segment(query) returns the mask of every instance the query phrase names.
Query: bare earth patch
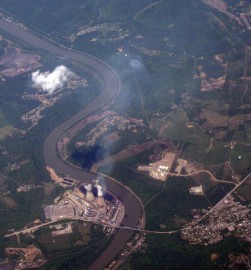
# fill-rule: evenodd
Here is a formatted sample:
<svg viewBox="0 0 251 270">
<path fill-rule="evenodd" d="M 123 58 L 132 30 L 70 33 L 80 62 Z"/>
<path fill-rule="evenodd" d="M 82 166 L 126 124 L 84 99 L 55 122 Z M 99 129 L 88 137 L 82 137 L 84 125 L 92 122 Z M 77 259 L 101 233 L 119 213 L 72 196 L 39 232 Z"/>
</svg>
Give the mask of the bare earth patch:
<svg viewBox="0 0 251 270">
<path fill-rule="evenodd" d="M 201 91 L 203 92 L 215 90 L 222 88 L 225 82 L 225 76 L 223 76 L 219 78 L 211 78 L 207 81 L 208 80 L 203 80 L 202 82 L 202 86 Z"/>
<path fill-rule="evenodd" d="M 206 121 L 202 126 L 203 129 L 207 130 L 215 128 L 220 128 L 229 127 L 229 129 L 233 130 L 238 128 L 239 124 L 243 124 L 245 122 L 251 121 L 251 114 L 241 114 L 230 117 L 227 115 L 222 115 L 214 111 L 204 109 L 201 114 L 200 117 L 201 119 L 205 119 Z"/>
<path fill-rule="evenodd" d="M 2 198 L 0 199 L 3 204 L 7 207 L 9 208 L 13 208 L 17 207 L 17 206 L 14 200 L 10 197 L 6 197 L 8 196 L 4 197 L 0 197 Z"/>
<path fill-rule="evenodd" d="M 243 24 L 239 18 L 235 15 L 229 12 L 228 9 L 228 4 L 224 3 L 226 2 L 222 0 L 203 0 L 201 1 L 208 5 L 227 15 L 230 19 L 234 19 L 235 20 L 241 25 L 243 25 Z"/>
<path fill-rule="evenodd" d="M 18 48 L 13 47 L 9 47 L 5 49 L 5 53 L 4 54 L 0 59 L 0 66 L 4 66 L 0 73 L 4 76 L 7 77 L 13 77 L 24 73 L 36 69 L 42 65 L 38 62 L 40 61 L 40 56 L 38 55 L 33 55 L 20 52 L 22 51 Z"/>
<path fill-rule="evenodd" d="M 0 141 L 4 141 L 6 138 L 11 137 L 15 135 L 24 135 L 25 133 L 25 131 L 19 129 L 13 128 L 15 127 L 8 125 L 10 126 L 6 126 L 2 128 L 0 128 Z"/>
</svg>

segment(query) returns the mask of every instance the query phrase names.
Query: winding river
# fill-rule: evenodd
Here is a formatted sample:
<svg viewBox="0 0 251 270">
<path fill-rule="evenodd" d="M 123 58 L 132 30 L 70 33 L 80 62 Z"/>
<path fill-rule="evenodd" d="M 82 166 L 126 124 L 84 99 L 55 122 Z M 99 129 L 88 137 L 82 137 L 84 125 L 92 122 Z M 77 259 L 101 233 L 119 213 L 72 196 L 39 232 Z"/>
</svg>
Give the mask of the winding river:
<svg viewBox="0 0 251 270">
<path fill-rule="evenodd" d="M 55 171 L 73 178 L 81 180 L 85 182 L 90 182 L 98 176 L 93 173 L 84 171 L 80 169 L 71 166 L 63 162 L 57 155 L 57 141 L 61 135 L 81 120 L 94 113 L 111 104 L 120 91 L 120 80 L 116 72 L 109 66 L 95 57 L 78 51 L 72 50 L 55 43 L 52 41 L 17 26 L 17 25 L 10 23 L 3 19 L 0 19 L 0 28 L 4 31 L 21 39 L 27 43 L 37 48 L 61 57 L 66 57 L 81 64 L 85 65 L 87 70 L 98 80 L 102 88 L 101 94 L 97 97 L 86 107 L 55 128 L 49 135 L 45 141 L 43 147 L 43 152 L 46 165 L 54 169 Z M 122 223 L 126 226 L 133 227 L 137 227 L 141 212 L 141 207 L 139 202 L 132 192 L 119 183 L 108 178 L 105 178 L 105 182 L 108 189 L 123 201 L 126 211 L 126 216 Z M 116 231 L 113 241 L 101 255 L 87 270 L 95 270 L 104 269 L 107 264 L 123 249 L 125 244 L 132 235 L 132 231 Z"/>
</svg>

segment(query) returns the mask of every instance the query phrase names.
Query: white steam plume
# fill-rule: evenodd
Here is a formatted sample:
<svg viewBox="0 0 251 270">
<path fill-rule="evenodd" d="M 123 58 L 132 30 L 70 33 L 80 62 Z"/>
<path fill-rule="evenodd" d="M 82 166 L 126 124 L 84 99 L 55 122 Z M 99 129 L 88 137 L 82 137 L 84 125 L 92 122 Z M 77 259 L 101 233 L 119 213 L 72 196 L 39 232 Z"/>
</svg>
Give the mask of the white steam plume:
<svg viewBox="0 0 251 270">
<path fill-rule="evenodd" d="M 56 67 L 51 73 L 47 71 L 43 73 L 38 70 L 32 73 L 32 77 L 33 85 L 34 87 L 39 88 L 43 91 L 47 92 L 51 94 L 57 89 L 62 88 L 70 76 L 74 75 L 73 74 L 68 68 L 62 65 Z"/>
<path fill-rule="evenodd" d="M 140 70 L 144 67 L 142 62 L 138 59 L 131 59 L 130 62 L 131 67 L 135 68 L 136 70 Z"/>
</svg>

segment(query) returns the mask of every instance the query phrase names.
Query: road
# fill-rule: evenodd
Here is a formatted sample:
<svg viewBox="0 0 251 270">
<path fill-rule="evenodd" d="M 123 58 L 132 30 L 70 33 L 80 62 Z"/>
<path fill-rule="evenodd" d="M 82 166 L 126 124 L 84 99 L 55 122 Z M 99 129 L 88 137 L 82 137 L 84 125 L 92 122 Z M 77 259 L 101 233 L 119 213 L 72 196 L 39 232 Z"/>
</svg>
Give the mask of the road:
<svg viewBox="0 0 251 270">
<path fill-rule="evenodd" d="M 197 221 L 190 226 L 191 227 L 199 223 L 200 222 L 207 216 L 223 203 L 224 201 L 225 200 L 232 194 L 246 181 L 251 177 L 251 172 L 241 181 L 229 192 L 214 206 L 203 216 Z"/>
<path fill-rule="evenodd" d="M 85 108 L 75 115 L 71 117 L 52 131 L 44 143 L 43 151 L 46 164 L 61 174 L 67 175 L 72 178 L 81 180 L 85 182 L 90 182 L 97 176 L 95 173 L 85 172 L 78 168 L 75 168 L 63 162 L 57 155 L 57 144 L 58 140 L 68 129 L 72 127 L 81 120 L 109 105 L 114 101 L 120 90 L 120 81 L 118 76 L 114 70 L 106 64 L 92 56 L 66 48 L 44 37 L 42 37 L 18 27 L 0 18 L 0 28 L 5 31 L 40 49 L 55 55 L 68 58 L 84 65 L 87 72 L 94 76 L 100 84 L 102 88 L 102 93 Z M 161 234 L 170 234 L 178 232 L 180 230 L 167 232 L 157 231 L 150 231 L 142 229 L 137 229 L 139 219 L 142 212 L 142 206 L 140 202 L 133 192 L 118 182 L 104 176 L 104 181 L 108 189 L 124 202 L 127 217 L 123 221 L 124 226 L 116 226 L 118 230 L 111 244 L 95 262 L 87 269 L 94 270 L 103 269 L 123 248 L 132 235 L 132 231 Z M 219 202 L 196 223 L 199 222 L 215 209 L 250 177 L 250 172 L 242 181 Z M 208 171 L 198 171 L 192 174 L 202 172 L 208 173 Z M 216 179 L 211 175 L 215 181 L 223 181 Z M 24 229 L 30 231 L 35 228 Z M 41 227 L 42 225 L 37 225 Z"/>
<path fill-rule="evenodd" d="M 123 230 L 127 230 L 145 233 L 160 234 L 173 234 L 178 232 L 182 230 L 166 231 L 159 231 L 140 229 L 127 226 L 120 226 L 102 223 L 100 222 L 91 221 L 92 223 L 117 229 Z M 249 174 L 245 176 L 243 180 L 239 183 L 229 192 L 214 206 L 204 215 L 195 223 L 193 223 L 190 227 L 194 226 L 200 222 L 218 207 L 231 195 L 246 181 L 250 178 L 251 178 L 251 171 Z M 38 229 L 39 228 L 58 222 L 59 221 L 52 221 L 40 225 L 34 226 L 35 227 L 25 229 L 5 235 L 5 237 L 9 237 L 22 233 L 28 233 Z M 86 219 L 79 217 L 69 217 L 63 219 L 76 220 L 81 221 L 88 222 Z"/>
<path fill-rule="evenodd" d="M 232 184 L 236 186 L 238 185 L 234 182 L 229 181 L 225 180 L 221 180 L 216 178 L 215 177 L 210 171 L 206 170 L 197 170 L 199 171 L 195 171 L 188 174 L 182 174 L 172 173 L 168 173 L 168 175 L 182 177 L 187 177 L 195 175 L 202 173 L 205 173 L 209 175 L 213 180 L 213 181 L 222 183 L 231 184 Z"/>
<path fill-rule="evenodd" d="M 47 38 L 42 36 L 37 33 L 33 33 L 3 19 L 0 19 L 0 28 L 4 31 L 14 36 L 39 49 L 50 53 L 51 54 L 69 59 L 83 65 L 86 71 L 92 75 L 100 84 L 102 91 L 100 95 L 91 102 L 82 110 L 61 124 L 52 131 L 44 142 L 43 148 L 43 152 L 46 165 L 52 168 L 59 173 L 84 182 L 90 182 L 97 177 L 97 174 L 81 170 L 63 162 L 57 155 L 57 143 L 59 138 L 69 129 L 81 120 L 101 110 L 105 107 L 111 104 L 120 92 L 120 80 L 118 75 L 109 65 L 90 55 L 64 47 Z M 141 203 L 131 190 L 125 187 L 118 182 L 103 176 L 104 183 L 109 191 L 113 193 L 122 200 L 125 207 L 125 217 L 122 223 L 126 226 L 137 228 L 142 212 Z M 96 261 L 87 270 L 93 270 L 104 269 L 123 248 L 132 235 L 133 231 L 118 230 L 115 235 L 112 242 Z"/>
<path fill-rule="evenodd" d="M 128 231 L 138 232 L 142 233 L 153 234 L 163 234 L 168 235 L 176 233 L 180 231 L 181 230 L 165 231 L 145 230 L 146 229 L 135 228 L 127 226 L 121 226 L 114 224 L 115 225 L 96 221 L 88 219 L 81 217 L 68 216 L 58 220 L 46 222 L 42 224 L 27 228 L 7 234 L 4 237 L 6 238 L 14 236 L 17 236 L 21 234 L 25 234 L 34 232 L 39 229 L 59 222 L 66 221 L 77 221 L 86 222 L 98 225 L 104 226 L 110 228 Z"/>
<path fill-rule="evenodd" d="M 19 235 L 20 234 L 24 234 L 33 232 L 39 229 L 40 228 L 45 227 L 47 226 L 55 223 L 59 221 L 51 221 L 49 222 L 48 222 L 38 225 L 28 228 L 23 229 L 18 231 L 16 231 L 12 233 L 6 234 L 4 237 L 6 238 Z"/>
</svg>

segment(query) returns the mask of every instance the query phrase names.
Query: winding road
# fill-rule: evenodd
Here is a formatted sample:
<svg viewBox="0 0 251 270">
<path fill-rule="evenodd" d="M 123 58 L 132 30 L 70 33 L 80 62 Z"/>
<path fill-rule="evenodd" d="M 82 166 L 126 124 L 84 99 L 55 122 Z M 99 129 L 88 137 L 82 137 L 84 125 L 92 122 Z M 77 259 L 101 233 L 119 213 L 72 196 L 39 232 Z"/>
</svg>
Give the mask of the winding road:
<svg viewBox="0 0 251 270">
<path fill-rule="evenodd" d="M 118 94 L 120 90 L 120 79 L 116 72 L 109 66 L 93 56 L 67 48 L 35 33 L 26 30 L 14 23 L 9 22 L 4 19 L 0 19 L 0 29 L 14 36 L 39 49 L 61 57 L 66 57 L 76 62 L 83 64 L 88 72 L 100 83 L 102 90 L 101 94 L 97 97 L 85 108 L 61 124 L 52 131 L 44 142 L 43 152 L 46 165 L 52 168 L 57 172 L 68 176 L 72 178 L 81 180 L 85 182 L 91 182 L 97 175 L 71 166 L 63 162 L 57 155 L 57 143 L 60 136 L 81 120 L 94 113 L 111 104 Z M 122 222 L 125 227 L 137 228 L 140 216 L 142 212 L 141 205 L 137 197 L 128 189 L 118 182 L 114 181 L 110 178 L 104 177 L 104 179 L 107 189 L 113 193 L 124 202 L 126 216 Z M 123 249 L 125 244 L 129 240 L 133 233 L 132 231 L 118 230 L 115 234 L 114 239 L 105 251 L 101 255 L 87 270 L 95 270 L 104 269 L 119 252 Z"/>
</svg>

